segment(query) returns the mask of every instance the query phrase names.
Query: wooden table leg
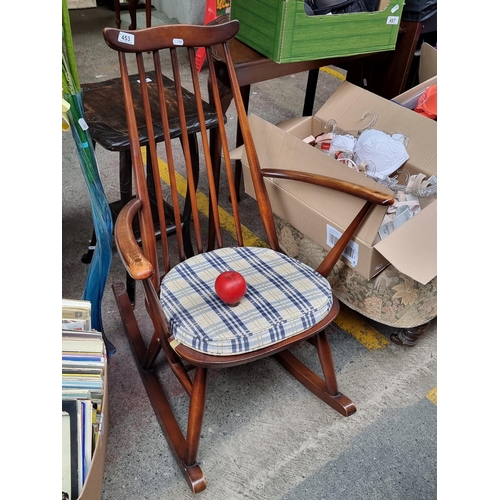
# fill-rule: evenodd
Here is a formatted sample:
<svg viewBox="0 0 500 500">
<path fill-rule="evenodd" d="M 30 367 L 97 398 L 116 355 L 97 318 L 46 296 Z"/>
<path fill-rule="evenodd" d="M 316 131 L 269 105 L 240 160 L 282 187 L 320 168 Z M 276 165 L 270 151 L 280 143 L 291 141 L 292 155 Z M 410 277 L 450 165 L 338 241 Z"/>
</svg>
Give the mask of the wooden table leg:
<svg viewBox="0 0 500 500">
<path fill-rule="evenodd" d="M 146 0 L 146 27 L 151 27 L 151 0 Z"/>
<path fill-rule="evenodd" d="M 137 7 L 139 3 L 139 0 L 128 0 L 128 8 L 131 20 L 131 23 L 128 29 L 131 30 L 136 30 L 137 28 Z"/>
<path fill-rule="evenodd" d="M 137 30 L 137 8 L 139 4 L 139 0 L 128 0 L 128 8 L 131 19 L 131 23 L 128 30 Z M 146 27 L 151 27 L 151 0 L 145 0 L 146 10 Z"/>
<path fill-rule="evenodd" d="M 241 198 L 240 190 L 242 182 L 242 164 L 240 160 L 235 160 L 235 171 L 234 182 L 235 188 L 237 195 L 237 201 L 239 202 Z M 248 114 L 249 101 L 250 95 L 250 85 L 240 87 L 241 94 L 245 109 L 245 113 Z M 238 121 L 237 129 L 236 144 L 236 148 L 243 144 L 243 139 L 242 134 L 240 128 L 239 122 Z"/>
<path fill-rule="evenodd" d="M 319 68 L 309 70 L 305 97 L 303 109 L 303 116 L 312 116 L 313 112 L 316 91 L 319 74 Z"/>
<path fill-rule="evenodd" d="M 401 21 L 395 50 L 368 55 L 362 58 L 354 60 L 348 63 L 346 80 L 369 91 L 387 99 L 391 99 L 405 91 L 418 42 L 424 26 L 422 22 L 415 22 Z"/>
<path fill-rule="evenodd" d="M 405 91 L 418 41 L 423 29 L 423 22 L 414 22 L 402 21 L 401 24 L 402 37 L 398 40 L 397 49 L 393 52 L 391 63 L 386 75 L 386 83 L 389 88 L 383 96 L 390 99 L 400 94 Z"/>
<path fill-rule="evenodd" d="M 313 109 L 319 73 L 319 68 L 309 70 L 303 109 L 303 116 L 312 116 Z M 218 131 L 215 129 L 211 131 L 210 146 L 212 154 L 213 165 L 220 165 L 220 139 L 218 136 Z M 226 112 L 233 98 L 231 90 L 220 80 L 216 80 L 222 100 L 223 112 Z M 235 160 L 234 183 L 237 195 L 237 201 L 239 202 L 241 198 L 242 170 L 242 165 L 240 160 Z M 245 85 L 240 87 L 243 102 L 246 114 L 248 113 L 251 85 Z M 238 122 L 236 137 L 236 148 L 243 144 L 243 140 L 239 124 Z M 210 80 L 208 83 L 209 101 L 212 105 L 213 103 Z"/>
<path fill-rule="evenodd" d="M 119 29 L 121 28 L 121 24 L 120 5 L 120 0 L 114 0 L 115 20 L 116 28 Z"/>
<path fill-rule="evenodd" d="M 308 71 L 309 72 L 303 111 L 303 116 L 312 116 L 316 90 L 319 72 L 319 68 Z M 242 170 L 242 165 L 240 160 L 235 160 L 235 174 L 234 181 L 237 194 L 237 201 L 239 202 L 241 198 Z M 241 94 L 245 109 L 246 114 L 248 114 L 250 91 L 250 85 L 240 87 Z M 236 147 L 237 147 L 243 144 L 243 140 L 239 124 L 237 126 Z"/>
</svg>

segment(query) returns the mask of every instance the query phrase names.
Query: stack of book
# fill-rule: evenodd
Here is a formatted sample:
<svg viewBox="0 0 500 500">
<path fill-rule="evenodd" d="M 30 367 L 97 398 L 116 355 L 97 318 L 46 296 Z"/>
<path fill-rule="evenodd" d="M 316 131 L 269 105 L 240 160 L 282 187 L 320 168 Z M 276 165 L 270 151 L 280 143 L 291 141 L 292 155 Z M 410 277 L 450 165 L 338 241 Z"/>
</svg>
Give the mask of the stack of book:
<svg viewBox="0 0 500 500">
<path fill-rule="evenodd" d="M 89 474 L 92 459 L 101 435 L 103 420 L 102 411 L 105 381 L 106 361 L 107 355 L 102 333 L 91 329 L 91 303 L 87 301 L 63 299 L 62 304 L 62 490 L 70 500 L 75 500 L 79 498 Z"/>
</svg>

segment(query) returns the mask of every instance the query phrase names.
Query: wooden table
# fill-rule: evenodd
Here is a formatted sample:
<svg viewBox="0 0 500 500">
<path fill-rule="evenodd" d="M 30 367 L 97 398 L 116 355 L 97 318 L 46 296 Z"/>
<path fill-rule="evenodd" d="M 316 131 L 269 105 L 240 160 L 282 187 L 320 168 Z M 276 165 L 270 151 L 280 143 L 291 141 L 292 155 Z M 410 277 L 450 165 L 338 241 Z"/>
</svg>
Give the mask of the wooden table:
<svg viewBox="0 0 500 500">
<path fill-rule="evenodd" d="M 405 90 L 418 39 L 422 33 L 436 29 L 436 14 L 429 19 L 421 22 L 401 22 L 395 50 L 372 54 L 364 54 L 353 56 L 334 57 L 324 59 L 278 64 L 237 39 L 230 40 L 229 46 L 246 111 L 248 111 L 251 84 L 305 71 L 309 71 L 303 106 L 303 116 L 312 116 L 319 71 L 321 67 L 331 65 L 347 70 L 347 80 L 387 99 L 391 99 Z M 222 53 L 215 49 L 213 56 L 220 91 L 226 111 L 233 99 L 228 85 L 227 70 Z M 239 188 L 241 184 L 241 162 L 237 161 L 235 165 L 235 185 Z M 230 16 L 226 14 L 217 18 L 209 24 L 216 24 L 227 22 Z M 239 126 L 237 132 L 237 147 L 243 143 Z M 368 84 L 364 80 L 370 67 L 370 76 Z M 212 147 L 217 149 L 217 138 L 213 138 Z M 217 157 L 216 151 L 214 158 L 220 158 L 220 149 Z"/>
<path fill-rule="evenodd" d="M 427 38 L 431 40 L 437 38 L 437 12 L 423 21 L 401 21 L 395 51 L 367 54 L 362 58 L 351 63 L 348 70 L 347 81 L 362 87 L 369 91 L 387 99 L 391 99 L 412 87 L 416 83 L 411 79 L 412 73 L 417 73 L 414 57 L 422 42 Z"/>
<path fill-rule="evenodd" d="M 233 39 L 228 43 L 244 102 L 248 104 L 251 84 L 260 82 L 305 71 L 309 71 L 303 111 L 303 116 L 312 115 L 316 87 L 320 68 L 324 66 L 333 65 L 344 69 L 349 61 L 363 56 L 364 55 L 337 57 L 315 60 L 279 64 L 261 54 L 237 39 Z M 226 67 L 222 53 L 215 49 L 213 56 L 218 79 L 224 86 L 229 86 Z M 225 15 L 217 18 L 209 24 L 220 24 L 229 20 L 229 16 Z"/>
<path fill-rule="evenodd" d="M 248 108 L 251 85 L 260 82 L 306 71 L 309 71 L 305 94 L 303 110 L 303 116 L 311 116 L 313 109 L 319 72 L 320 67 L 331 65 L 346 69 L 348 62 L 364 55 L 339 57 L 279 64 L 261 54 L 237 39 L 232 39 L 228 43 L 246 111 L 248 112 Z M 223 102 L 224 112 L 229 108 L 232 98 L 224 56 L 221 51 L 216 49 L 212 52 L 219 87 Z M 236 161 L 235 168 L 235 185 L 240 192 L 242 170 L 240 161 Z M 216 136 L 210 140 L 214 159 L 220 159 L 220 147 Z M 224 15 L 217 18 L 209 24 L 220 24 L 229 20 L 229 15 Z M 243 143 L 240 129 L 238 124 L 236 147 Z M 214 151 L 218 147 L 218 152 Z"/>
</svg>

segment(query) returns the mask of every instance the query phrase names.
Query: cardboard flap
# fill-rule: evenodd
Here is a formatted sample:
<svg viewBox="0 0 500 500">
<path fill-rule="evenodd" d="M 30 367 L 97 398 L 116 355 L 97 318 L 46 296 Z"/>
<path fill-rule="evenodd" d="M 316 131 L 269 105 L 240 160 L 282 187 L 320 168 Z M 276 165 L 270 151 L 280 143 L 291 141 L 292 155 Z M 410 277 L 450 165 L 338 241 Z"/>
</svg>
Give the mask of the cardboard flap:
<svg viewBox="0 0 500 500">
<path fill-rule="evenodd" d="M 429 87 L 433 85 L 437 85 L 437 75 L 427 80 L 408 90 L 392 99 L 392 101 L 398 103 L 407 108 L 414 110 L 418 104 L 419 98 Z"/>
<path fill-rule="evenodd" d="M 437 201 L 435 201 L 424 210 L 404 224 L 395 232 L 375 245 L 376 249 L 400 271 L 424 285 L 437 276 Z"/>
<path fill-rule="evenodd" d="M 409 109 L 415 109 L 418 103 L 419 98 L 425 91 L 429 87 L 433 85 L 437 85 L 437 50 L 427 43 L 423 43 L 420 50 L 419 77 L 419 84 L 397 96 L 391 100 L 400 104 Z"/>
<path fill-rule="evenodd" d="M 308 120 L 308 117 L 304 117 L 300 116 L 301 117 L 294 117 L 283 121 L 276 124 L 276 128 L 277 127 L 283 130 L 288 130 L 300 125 Z"/>
<path fill-rule="evenodd" d="M 230 156 L 230 160 L 241 160 L 243 155 L 244 146 L 242 145 L 230 151 L 229 158 Z"/>
<path fill-rule="evenodd" d="M 437 76 L 437 50 L 428 43 L 424 42 L 421 46 L 420 52 L 419 75 L 419 82 L 423 82 L 433 77 Z"/>
</svg>

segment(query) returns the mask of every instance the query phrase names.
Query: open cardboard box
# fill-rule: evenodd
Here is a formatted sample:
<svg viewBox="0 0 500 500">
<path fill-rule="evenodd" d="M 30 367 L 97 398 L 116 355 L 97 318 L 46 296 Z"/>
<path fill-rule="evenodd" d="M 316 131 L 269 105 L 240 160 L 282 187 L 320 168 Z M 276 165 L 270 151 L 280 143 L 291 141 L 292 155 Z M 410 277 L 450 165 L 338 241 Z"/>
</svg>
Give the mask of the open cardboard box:
<svg viewBox="0 0 500 500">
<path fill-rule="evenodd" d="M 409 137 L 408 151 L 410 158 L 403 167 L 412 174 L 423 172 L 426 176 L 437 175 L 437 137 L 436 122 L 345 81 L 318 112 L 315 116 L 294 118 L 276 126 L 254 115 L 249 116 L 250 125 L 260 162 L 262 168 L 277 168 L 298 170 L 328 175 L 388 193 L 392 193 L 389 189 L 339 162 L 303 141 L 306 136 L 319 134 L 324 128 L 324 124 L 333 117 L 341 130 L 358 130 L 365 125 L 360 118 L 367 111 L 375 112 L 378 116 L 374 128 L 390 133 L 403 133 Z M 370 279 L 391 263 L 401 272 L 425 285 L 437 275 L 436 229 L 437 225 L 437 201 L 434 200 L 419 213 L 386 238 L 380 241 L 378 231 L 386 211 L 386 207 L 376 206 L 364 221 L 343 257 L 346 263 L 366 279 Z M 287 180 L 265 179 L 274 212 L 298 230 L 328 250 L 336 237 L 335 231 L 343 232 L 364 202 L 347 194 L 334 192 L 325 188 Z M 250 196 L 255 197 L 248 167 L 246 154 L 243 148 L 241 156 L 246 191 Z"/>
<path fill-rule="evenodd" d="M 437 50 L 428 43 L 423 43 L 420 50 L 419 75 L 419 84 L 392 99 L 395 102 L 409 109 L 415 109 L 418 103 L 420 97 L 431 85 L 437 85 Z"/>
<path fill-rule="evenodd" d="M 91 465 L 88 476 L 79 495 L 78 500 L 97 500 L 101 498 L 103 480 L 106 454 L 109 425 L 108 392 L 108 383 L 107 368 L 105 368 L 104 377 L 104 389 L 102 405 L 102 422 L 98 442 L 92 458 Z"/>
</svg>

